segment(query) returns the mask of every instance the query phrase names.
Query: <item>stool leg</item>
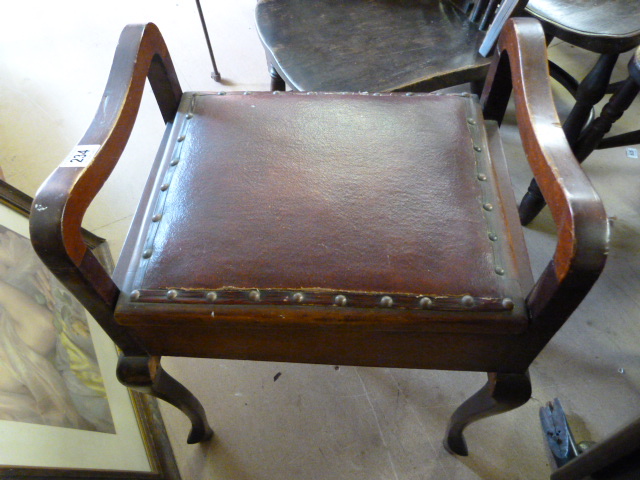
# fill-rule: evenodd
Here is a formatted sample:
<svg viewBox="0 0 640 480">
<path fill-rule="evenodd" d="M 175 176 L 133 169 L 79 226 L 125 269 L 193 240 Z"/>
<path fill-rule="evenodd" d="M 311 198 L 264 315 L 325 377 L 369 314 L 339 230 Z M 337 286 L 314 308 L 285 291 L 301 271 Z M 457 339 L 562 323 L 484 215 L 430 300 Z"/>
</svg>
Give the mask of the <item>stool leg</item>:
<svg viewBox="0 0 640 480">
<path fill-rule="evenodd" d="M 212 437 L 213 432 L 208 423 L 205 412 L 201 404 L 190 391 L 163 370 L 160 364 L 160 357 L 138 356 L 129 356 L 121 355 L 118 361 L 117 370 L 117 378 L 124 385 L 141 393 L 148 394 L 174 405 L 187 415 L 192 424 L 192 427 L 186 443 L 193 444 L 208 440 Z"/>
<path fill-rule="evenodd" d="M 275 68 L 271 65 L 269 65 L 269 73 L 271 77 L 271 91 L 286 91 L 286 84 Z"/>
<path fill-rule="evenodd" d="M 531 385 L 528 373 L 517 374 L 488 373 L 488 383 L 471 397 L 464 402 L 453 414 L 448 425 L 444 441 L 444 447 L 449 453 L 465 456 L 469 454 L 463 434 L 464 428 L 472 422 L 517 408 L 527 402 L 531 396 Z"/>
</svg>

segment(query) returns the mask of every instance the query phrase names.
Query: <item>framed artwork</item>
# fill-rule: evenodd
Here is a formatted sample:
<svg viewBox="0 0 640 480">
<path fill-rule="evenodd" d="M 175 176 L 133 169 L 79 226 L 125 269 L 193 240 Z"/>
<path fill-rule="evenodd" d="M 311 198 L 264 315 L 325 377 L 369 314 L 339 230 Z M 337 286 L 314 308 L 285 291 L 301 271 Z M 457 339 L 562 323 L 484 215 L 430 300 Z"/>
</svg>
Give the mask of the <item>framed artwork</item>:
<svg viewBox="0 0 640 480">
<path fill-rule="evenodd" d="M 129 390 L 120 384 L 115 377 L 117 352 L 113 343 L 86 311 L 42 264 L 31 247 L 28 229 L 28 220 L 31 198 L 0 180 L 0 478 L 85 479 L 179 480 L 179 474 L 155 399 Z M 85 241 L 108 270 L 114 267 L 105 240 L 84 231 Z"/>
</svg>

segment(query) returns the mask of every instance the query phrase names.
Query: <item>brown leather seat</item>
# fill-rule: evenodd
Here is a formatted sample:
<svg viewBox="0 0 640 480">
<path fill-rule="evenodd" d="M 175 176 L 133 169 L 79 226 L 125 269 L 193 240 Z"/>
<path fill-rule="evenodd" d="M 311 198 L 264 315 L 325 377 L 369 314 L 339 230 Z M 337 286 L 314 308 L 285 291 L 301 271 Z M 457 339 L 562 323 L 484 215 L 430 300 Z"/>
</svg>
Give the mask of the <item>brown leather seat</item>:
<svg viewBox="0 0 640 480">
<path fill-rule="evenodd" d="M 207 92 L 182 93 L 163 39 L 154 25 L 128 26 L 122 34 L 104 98 L 93 123 L 78 146 L 38 191 L 31 214 L 31 237 L 38 254 L 83 303 L 123 351 L 117 374 L 124 384 L 166 400 L 181 408 L 193 422 L 189 442 L 200 442 L 212 434 L 201 406 L 189 392 L 160 368 L 160 355 L 482 371 L 489 372 L 489 383 L 454 412 L 444 444 L 452 452 L 467 454 L 462 432 L 469 422 L 522 405 L 532 394 L 526 369 L 587 293 L 604 265 L 608 232 L 607 219 L 599 199 L 573 158 L 554 111 L 547 74 L 544 35 L 536 20 L 520 20 L 506 25 L 481 102 L 473 95 Z M 147 74 L 168 128 L 115 272 L 119 288 L 82 241 L 80 226 L 85 210 L 117 162 L 132 129 Z M 545 193 L 554 199 L 552 211 L 558 228 L 558 247 L 552 260 L 534 286 L 498 130 L 509 97 L 512 76 L 519 125 L 529 162 Z"/>
<path fill-rule="evenodd" d="M 115 320 L 132 328 L 155 354 L 213 356 L 266 360 L 355 364 L 465 368 L 465 352 L 459 352 L 459 365 L 440 363 L 422 344 L 413 355 L 407 355 L 407 341 L 389 343 L 400 331 L 521 333 L 528 325 L 523 300 L 532 282 L 522 234 L 511 189 L 505 190 L 498 178 L 508 176 L 494 122 L 490 144 L 476 99 L 467 95 L 438 95 L 280 94 L 231 92 L 227 94 L 185 93 L 157 176 L 164 180 L 139 208 L 145 218 L 140 236 L 130 236 L 131 251 L 125 290 L 136 294 L 119 302 Z M 199 320 L 194 326 L 162 321 L 167 305 L 188 305 Z M 332 350 L 344 332 L 360 331 L 355 345 L 338 355 Z M 248 351 L 245 343 L 266 327 L 279 331 Z M 296 336 L 296 345 L 282 345 L 302 327 L 305 334 Z M 163 340 L 168 334 L 174 339 L 169 346 Z M 136 306 L 150 303 L 143 313 Z"/>
</svg>

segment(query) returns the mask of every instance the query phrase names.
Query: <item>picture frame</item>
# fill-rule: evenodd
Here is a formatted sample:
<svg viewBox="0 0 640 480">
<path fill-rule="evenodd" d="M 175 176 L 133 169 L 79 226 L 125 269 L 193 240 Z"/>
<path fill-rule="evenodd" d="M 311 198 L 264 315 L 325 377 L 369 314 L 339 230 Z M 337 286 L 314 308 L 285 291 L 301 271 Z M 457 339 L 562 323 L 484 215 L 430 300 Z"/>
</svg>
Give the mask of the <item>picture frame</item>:
<svg viewBox="0 0 640 480">
<path fill-rule="evenodd" d="M 89 398 L 93 407 L 81 407 L 81 400 L 69 401 L 69 414 L 52 415 L 57 424 L 45 424 L 44 414 L 34 420 L 22 411 L 29 408 L 17 405 L 14 412 L 11 408 L 12 395 L 17 398 L 29 397 L 29 388 L 21 387 L 28 393 L 10 391 L 11 383 L 7 388 L 9 411 L 0 416 L 0 478 L 61 479 L 73 480 L 78 479 L 109 480 L 121 479 L 142 480 L 181 480 L 166 431 L 155 398 L 132 391 L 121 385 L 115 377 L 117 354 L 115 345 L 83 308 L 79 307 L 86 316 L 87 331 L 83 331 L 92 346 L 105 398 L 100 400 L 101 409 L 94 408 L 95 398 Z M 28 220 L 32 198 L 0 179 L 0 237 L 7 245 L 12 238 L 15 244 L 21 242 L 21 257 L 27 255 L 24 244 L 28 236 Z M 83 229 L 84 241 L 109 272 L 113 271 L 113 264 L 106 240 Z M 0 303 L 0 335 L 10 311 L 15 315 L 16 307 L 8 303 L 5 309 Z M 0 351 L 0 387 L 2 387 L 3 359 L 5 371 L 13 365 L 6 359 L 10 353 Z M 61 423 L 60 417 L 71 417 L 77 409 L 78 423 L 71 425 Z M 101 418 L 96 420 L 84 411 L 100 411 Z M 59 289 L 64 287 L 56 284 L 56 298 L 60 297 Z M 57 332 L 61 337 L 65 331 L 56 325 Z M 13 378 L 19 373 L 9 372 L 6 378 Z M 58 339 L 54 343 L 58 349 L 63 342 Z M 66 372 L 62 377 L 74 376 Z M 70 368 L 71 374 L 79 369 Z M 0 349 L 4 348 L 0 337 Z M 42 300 L 43 305 L 52 305 Z M 0 269 L 0 280 L 4 280 Z"/>
</svg>

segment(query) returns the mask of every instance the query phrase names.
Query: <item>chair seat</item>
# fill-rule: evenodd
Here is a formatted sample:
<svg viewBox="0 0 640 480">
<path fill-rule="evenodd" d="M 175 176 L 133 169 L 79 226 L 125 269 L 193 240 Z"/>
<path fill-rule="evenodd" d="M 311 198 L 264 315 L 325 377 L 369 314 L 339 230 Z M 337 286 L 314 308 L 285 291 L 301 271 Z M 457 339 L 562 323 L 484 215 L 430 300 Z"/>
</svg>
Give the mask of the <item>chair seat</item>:
<svg viewBox="0 0 640 480">
<path fill-rule="evenodd" d="M 484 78 L 490 61 L 479 55 L 477 51 L 485 35 L 464 14 L 445 0 L 407 0 L 400 2 L 388 2 L 319 0 L 311 2 L 300 0 L 259 1 L 256 10 L 257 28 L 271 61 L 281 75 L 293 89 L 301 91 L 389 91 L 403 89 L 430 91 Z"/>
<path fill-rule="evenodd" d="M 358 335 L 359 328 L 392 334 L 399 331 L 516 334 L 528 326 L 523 295 L 531 288 L 531 273 L 495 123 L 483 122 L 476 96 L 420 94 L 235 93 L 187 93 L 157 161 L 157 178 L 151 181 L 134 222 L 143 226 L 129 235 L 117 269 L 127 272 L 116 314 L 116 321 L 130 327 L 160 354 L 287 360 L 277 335 L 289 341 L 304 331 L 306 342 L 332 342 L 333 335 Z M 322 353 L 296 354 L 295 361 L 322 362 Z M 172 342 L 162 342 L 162 336 L 172 331 Z M 184 330 L 184 342 L 175 339 Z M 218 337 L 216 329 L 227 331 Z"/>
<path fill-rule="evenodd" d="M 629 50 L 640 44 L 640 10 L 637 0 L 613 0 L 593 2 L 570 0 L 529 0 L 526 9 L 528 13 L 543 22 L 546 32 L 572 44 L 599 53 L 617 53 Z"/>
</svg>

